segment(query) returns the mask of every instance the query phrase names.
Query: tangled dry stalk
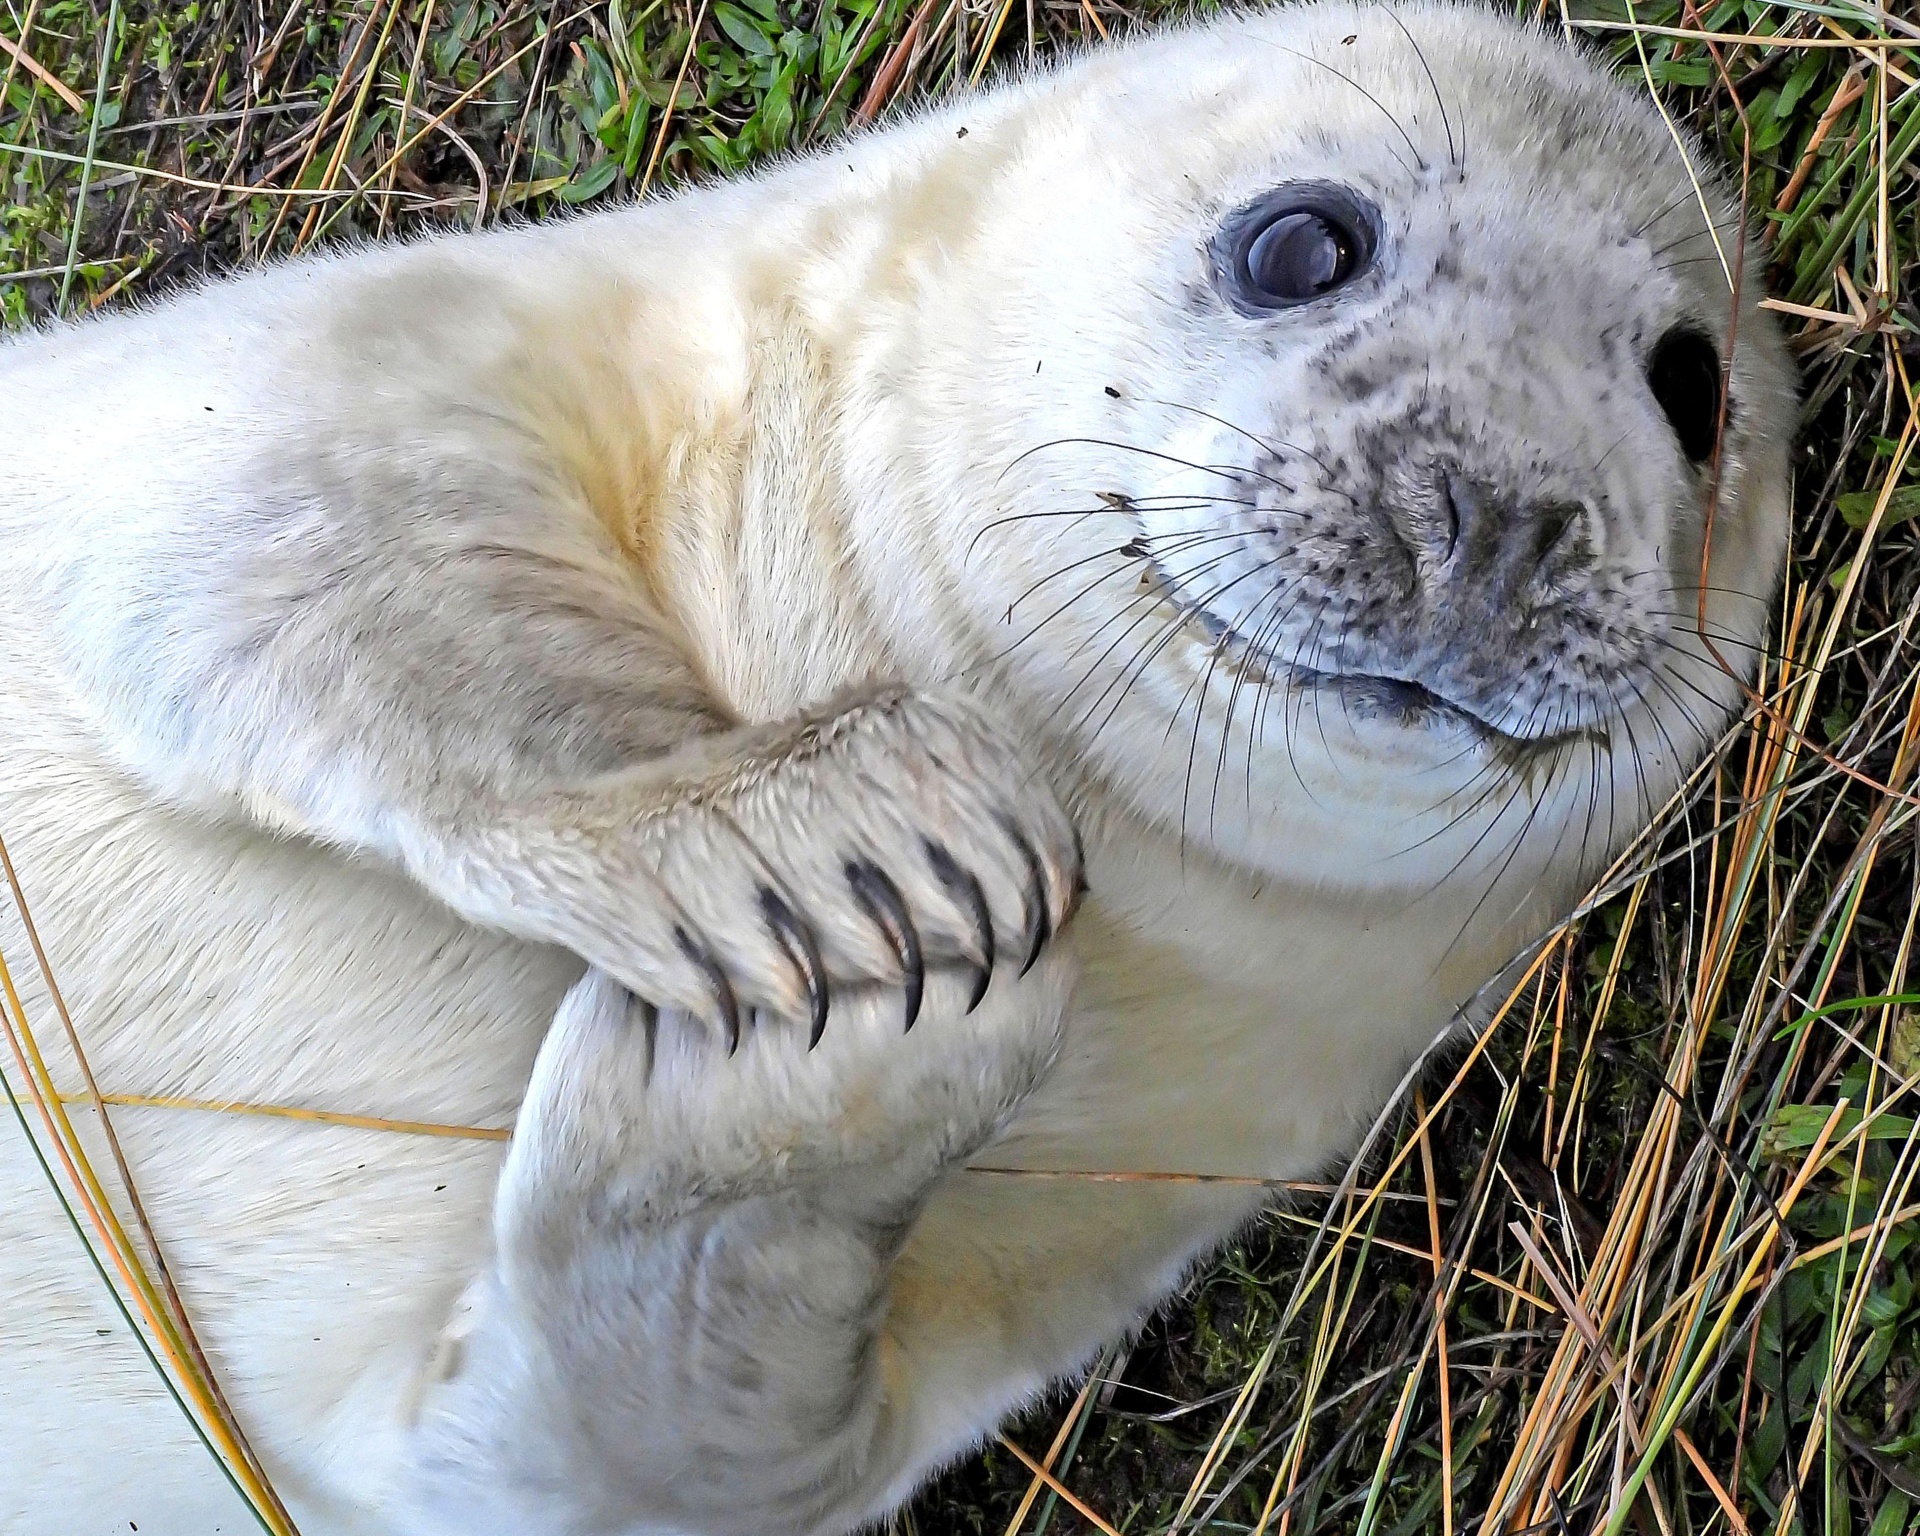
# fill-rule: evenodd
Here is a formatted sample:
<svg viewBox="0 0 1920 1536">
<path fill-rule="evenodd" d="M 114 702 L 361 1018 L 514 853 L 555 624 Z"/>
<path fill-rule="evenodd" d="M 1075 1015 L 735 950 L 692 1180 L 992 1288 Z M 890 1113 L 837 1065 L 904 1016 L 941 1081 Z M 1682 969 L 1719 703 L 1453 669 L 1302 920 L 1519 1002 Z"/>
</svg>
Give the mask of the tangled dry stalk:
<svg viewBox="0 0 1920 1536">
<path fill-rule="evenodd" d="M 1914 836 L 1920 801 L 1920 400 L 1920 329 L 1909 301 L 1920 228 L 1920 26 L 1853 0 L 1597 0 L 1547 18 L 1604 48 L 1733 169 L 1805 373 L 1806 406 L 1792 566 L 1752 707 L 1669 811 L 1542 954 L 1486 1036 L 1411 1089 L 1344 1180 L 1307 1188 L 1131 1344 L 1110 1353 L 1069 1403 L 1032 1412 L 998 1447 L 930 1489 L 899 1525 L 925 1533 L 1092 1529 L 1173 1536 L 1215 1529 L 1278 1535 L 1542 1532 L 1648 1536 L 1912 1530 L 1920 1493 L 1920 988 L 1910 977 L 1920 875 Z M 475 225 L 730 171 L 929 95 L 971 89 L 989 67 L 1157 17 L 1107 0 L 535 0 L 104 0 L 0 0 L 0 320 L 13 324 L 124 300 L 201 269 L 450 219 Z M 31 430 L 23 402 L 8 402 L 5 430 Z"/>
</svg>

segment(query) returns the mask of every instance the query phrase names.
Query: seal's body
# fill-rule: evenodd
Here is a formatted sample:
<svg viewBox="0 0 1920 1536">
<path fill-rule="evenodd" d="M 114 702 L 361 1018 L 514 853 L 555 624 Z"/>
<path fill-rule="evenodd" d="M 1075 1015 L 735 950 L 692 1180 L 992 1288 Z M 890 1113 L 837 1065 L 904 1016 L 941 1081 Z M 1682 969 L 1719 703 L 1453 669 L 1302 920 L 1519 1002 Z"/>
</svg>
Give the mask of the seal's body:
<svg viewBox="0 0 1920 1536">
<path fill-rule="evenodd" d="M 1661 119 L 1553 40 L 1465 10 L 1323 7 L 1228 20 L 1122 47 L 744 183 L 559 225 L 304 261 L 0 350 L 0 380 L 30 425 L 0 445 L 1 825 L 104 1090 L 516 1128 L 500 1145 L 148 1107 L 115 1120 L 224 1388 L 305 1532 L 836 1532 L 882 1513 L 1016 1404 L 1133 1322 L 1259 1205 L 1244 1187 L 1024 1178 L 965 1166 L 1302 1176 L 1347 1146 L 1407 1069 L 1670 791 L 1739 698 L 1731 672 L 1757 642 L 1785 540 L 1786 371 L 1748 280 L 1737 312 L 1712 237 Z M 199 1535 L 243 1518 L 134 1349 L 16 1137 L 0 1142 L 0 1526 L 25 1533 L 118 1528 Z"/>
</svg>

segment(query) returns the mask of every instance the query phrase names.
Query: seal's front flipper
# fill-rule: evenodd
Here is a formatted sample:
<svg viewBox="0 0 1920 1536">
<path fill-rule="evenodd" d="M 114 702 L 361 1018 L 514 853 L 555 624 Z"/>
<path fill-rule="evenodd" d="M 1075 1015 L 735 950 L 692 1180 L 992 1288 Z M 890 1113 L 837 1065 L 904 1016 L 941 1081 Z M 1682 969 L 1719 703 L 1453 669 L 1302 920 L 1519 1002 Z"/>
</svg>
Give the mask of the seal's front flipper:
<svg viewBox="0 0 1920 1536">
<path fill-rule="evenodd" d="M 1019 972 L 1070 913 L 1083 875 L 1074 827 L 1022 743 L 975 700 L 951 690 L 861 689 L 793 721 L 697 735 L 641 764 L 528 796 L 464 803 L 448 814 L 424 807 L 397 818 L 407 865 L 427 887 L 469 917 L 567 947 L 655 1003 L 700 1017 L 732 1049 L 750 1010 L 763 1009 L 823 1034 L 836 988 L 880 983 L 895 991 L 896 1028 L 915 1025 L 931 971 L 962 970 L 976 999 L 998 971 Z"/>
<path fill-rule="evenodd" d="M 851 1526 L 872 1513 L 914 1455 L 900 1407 L 915 1384 L 894 1367 L 884 1335 L 893 1262 L 936 1183 L 1002 1128 L 1054 1059 L 1071 981 L 1067 960 L 1049 952 L 1026 978 L 999 982 L 971 1013 L 965 976 L 929 977 L 924 1019 L 903 1035 L 895 997 L 875 989 L 837 1001 L 835 1027 L 810 1051 L 805 1026 L 760 1020 L 731 1055 L 703 1026 L 641 1005 L 605 974 L 591 970 L 564 1000 L 536 1066 L 495 1203 L 495 1257 L 430 1366 L 410 1432 L 402 1506 L 419 1533 L 639 1530 L 778 1536 Z"/>
</svg>

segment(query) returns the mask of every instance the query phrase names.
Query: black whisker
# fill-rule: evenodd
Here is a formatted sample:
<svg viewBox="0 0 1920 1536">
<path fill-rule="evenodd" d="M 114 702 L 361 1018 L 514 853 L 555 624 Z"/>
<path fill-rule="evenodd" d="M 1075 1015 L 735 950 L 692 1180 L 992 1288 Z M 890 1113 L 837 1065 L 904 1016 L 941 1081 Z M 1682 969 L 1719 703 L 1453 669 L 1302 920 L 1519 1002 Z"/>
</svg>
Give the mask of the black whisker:
<svg viewBox="0 0 1920 1536">
<path fill-rule="evenodd" d="M 1073 436 L 1055 439 L 1036 445 L 1016 456 L 1001 472 L 999 478 L 1003 478 L 1027 458 L 1054 448 L 1077 445 L 1103 447 L 1160 461 L 1198 472 L 1236 481 L 1253 472 L 1237 466 L 1231 468 L 1197 463 L 1166 452 L 1120 441 L 1087 436 Z"/>
<path fill-rule="evenodd" d="M 1219 792 L 1226 762 L 1239 695 L 1249 673 L 1256 665 L 1261 653 L 1255 643 L 1243 643 L 1241 657 L 1227 701 L 1221 728 L 1221 738 L 1209 796 L 1209 833 L 1217 829 Z M 1245 631 L 1248 620 L 1266 604 L 1276 603 L 1287 594 L 1287 588 L 1277 582 L 1268 592 L 1259 596 L 1233 619 L 1222 639 L 1228 640 Z M 1188 782 L 1189 786 L 1205 707 L 1206 689 L 1210 688 L 1215 662 L 1211 659 L 1196 703 L 1194 735 L 1189 748 Z M 1265 620 L 1253 627 L 1255 635 L 1264 632 Z M 1251 816 L 1251 786 L 1249 781 L 1248 809 Z M 1186 801 L 1183 794 L 1183 826 Z"/>
<path fill-rule="evenodd" d="M 1193 697 L 1195 702 L 1193 729 L 1189 741 L 1181 804 L 1181 841 L 1184 848 L 1188 812 L 1207 695 L 1220 659 L 1230 648 L 1233 640 L 1242 630 L 1248 616 L 1283 593 L 1284 588 L 1276 584 L 1267 591 L 1259 594 L 1225 624 L 1209 655 L 1206 668 L 1191 682 L 1176 705 L 1168 729 L 1168 737 L 1178 722 L 1188 697 Z M 1216 768 L 1209 817 L 1209 832 L 1213 832 L 1216 823 L 1218 772 Z M 1226 743 L 1231 731 L 1231 714 L 1231 709 L 1223 723 L 1220 763 L 1224 763 Z M 1277 556 L 1269 565 L 1279 563 Z"/>
<path fill-rule="evenodd" d="M 1738 228 L 1740 222 L 1737 218 L 1723 223 L 1714 223 L 1679 236 L 1663 245 L 1652 249 L 1648 254 L 1655 260 L 1689 242 L 1730 232 Z"/>
<path fill-rule="evenodd" d="M 1136 662 L 1122 668 L 1119 692 L 1115 695 L 1113 703 L 1088 740 L 1096 740 L 1116 715 L 1127 695 L 1166 646 L 1171 644 L 1191 617 L 1243 580 L 1262 574 L 1278 560 L 1275 559 L 1253 568 L 1221 586 L 1176 616 L 1139 654 Z M 1115 685 L 1110 682 L 1079 723 L 1083 725 Z M 1184 850 L 1184 814 L 1182 847 Z"/>
<path fill-rule="evenodd" d="M 1415 142 L 1405 127 L 1379 99 L 1350 77 L 1324 61 L 1280 44 L 1269 42 L 1268 45 L 1326 70 L 1361 94 L 1391 123 L 1412 152 L 1419 171 L 1424 172 L 1428 167 Z M 1388 146 L 1396 161 L 1412 176 L 1415 172 Z"/>
<path fill-rule="evenodd" d="M 1448 144 L 1448 164 L 1458 164 L 1450 115 L 1428 60 L 1417 41 L 1390 4 L 1385 9 L 1386 13 L 1406 38 L 1414 51 L 1427 80 L 1441 116 Z"/>
<path fill-rule="evenodd" d="M 1318 454 L 1302 446 L 1279 439 L 1267 440 L 1236 423 L 1207 410 L 1186 403 L 1149 398 L 1145 402 L 1173 410 L 1184 411 L 1215 423 L 1241 436 L 1264 452 L 1277 459 L 1284 457 L 1280 450 L 1297 453 L 1311 460 L 1328 479 L 1328 488 L 1352 501 L 1352 495 L 1333 483 L 1337 478 L 1332 470 Z M 1277 487 L 1290 490 L 1275 479 L 1269 481 Z"/>
<path fill-rule="evenodd" d="M 1698 202 L 1697 194 L 1689 186 L 1653 215 L 1643 224 L 1633 231 L 1633 238 L 1641 238 L 1656 224 L 1677 210 L 1684 204 Z"/>
<path fill-rule="evenodd" d="M 1089 644 L 1144 598 L 1149 602 L 1146 610 L 1129 624 L 1107 647 L 1060 702 L 1056 709 L 1064 707 L 1092 679 L 1115 650 L 1143 623 L 1150 619 L 1157 607 L 1170 596 L 1156 585 L 1139 595 L 1101 625 L 1081 645 Z M 1219 595 L 1217 591 L 1204 598 L 1182 603 L 1175 599 L 1175 611 L 1166 627 L 1175 633 L 1204 608 L 1204 603 Z M 1231 550 L 1186 571 L 1172 574 L 1183 583 L 1231 558 Z M 1110 682 L 1077 723 L 1083 725 L 1114 685 Z M 1075 647 L 1074 655 L 1083 647 Z"/>
</svg>

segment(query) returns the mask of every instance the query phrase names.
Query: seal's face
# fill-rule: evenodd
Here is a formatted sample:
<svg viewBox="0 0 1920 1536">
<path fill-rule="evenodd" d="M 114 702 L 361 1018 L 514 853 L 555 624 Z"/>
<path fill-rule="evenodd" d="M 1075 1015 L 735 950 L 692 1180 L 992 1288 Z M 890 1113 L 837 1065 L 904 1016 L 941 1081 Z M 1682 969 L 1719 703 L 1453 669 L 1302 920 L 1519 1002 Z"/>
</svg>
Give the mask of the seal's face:
<svg viewBox="0 0 1920 1536">
<path fill-rule="evenodd" d="M 1216 420 L 1182 446 L 1227 493 L 1192 488 L 1189 506 L 1140 508 L 1153 578 L 1219 642 L 1303 692 L 1434 734 L 1463 735 L 1516 756 L 1606 728 L 1659 673 L 1668 626 L 1691 596 L 1700 547 L 1699 491 L 1716 442 L 1722 402 L 1720 360 L 1697 315 L 1662 316 L 1627 256 L 1596 286 L 1625 300 L 1601 314 L 1587 293 L 1567 304 L 1564 267 L 1498 296 L 1462 278 L 1473 247 L 1497 240 L 1500 209 L 1477 206 L 1437 170 L 1393 198 L 1314 183 L 1281 185 L 1227 216 L 1212 243 L 1210 319 L 1242 357 L 1205 404 Z M 1194 561 L 1180 547 L 1228 528 L 1242 536 Z M 1254 424 L 1237 443 L 1219 434 L 1227 422 Z M 1627 386 L 1596 391 L 1595 380 L 1624 378 Z M 1631 440 L 1656 450 L 1617 454 Z"/>
<path fill-rule="evenodd" d="M 1173 67 L 1093 69 L 1104 175 L 1079 188 L 1056 178 L 1050 214 L 1102 261 L 1099 291 L 1050 272 L 1066 301 L 1038 325 L 1016 480 L 1036 511 L 1093 513 L 1014 525 L 1062 576 L 1019 604 L 1045 686 L 1067 696 L 1091 754 L 1157 812 L 1240 859 L 1322 879 L 1417 886 L 1473 862 L 1538 875 L 1579 873 L 1647 817 L 1722 726 L 1754 659 L 1783 545 L 1791 394 L 1755 276 L 1740 274 L 1740 224 L 1709 180 L 1703 202 L 1675 139 L 1649 102 L 1548 37 L 1458 9 L 1311 9 L 1179 38 L 1178 100 L 1155 97 Z"/>
</svg>

